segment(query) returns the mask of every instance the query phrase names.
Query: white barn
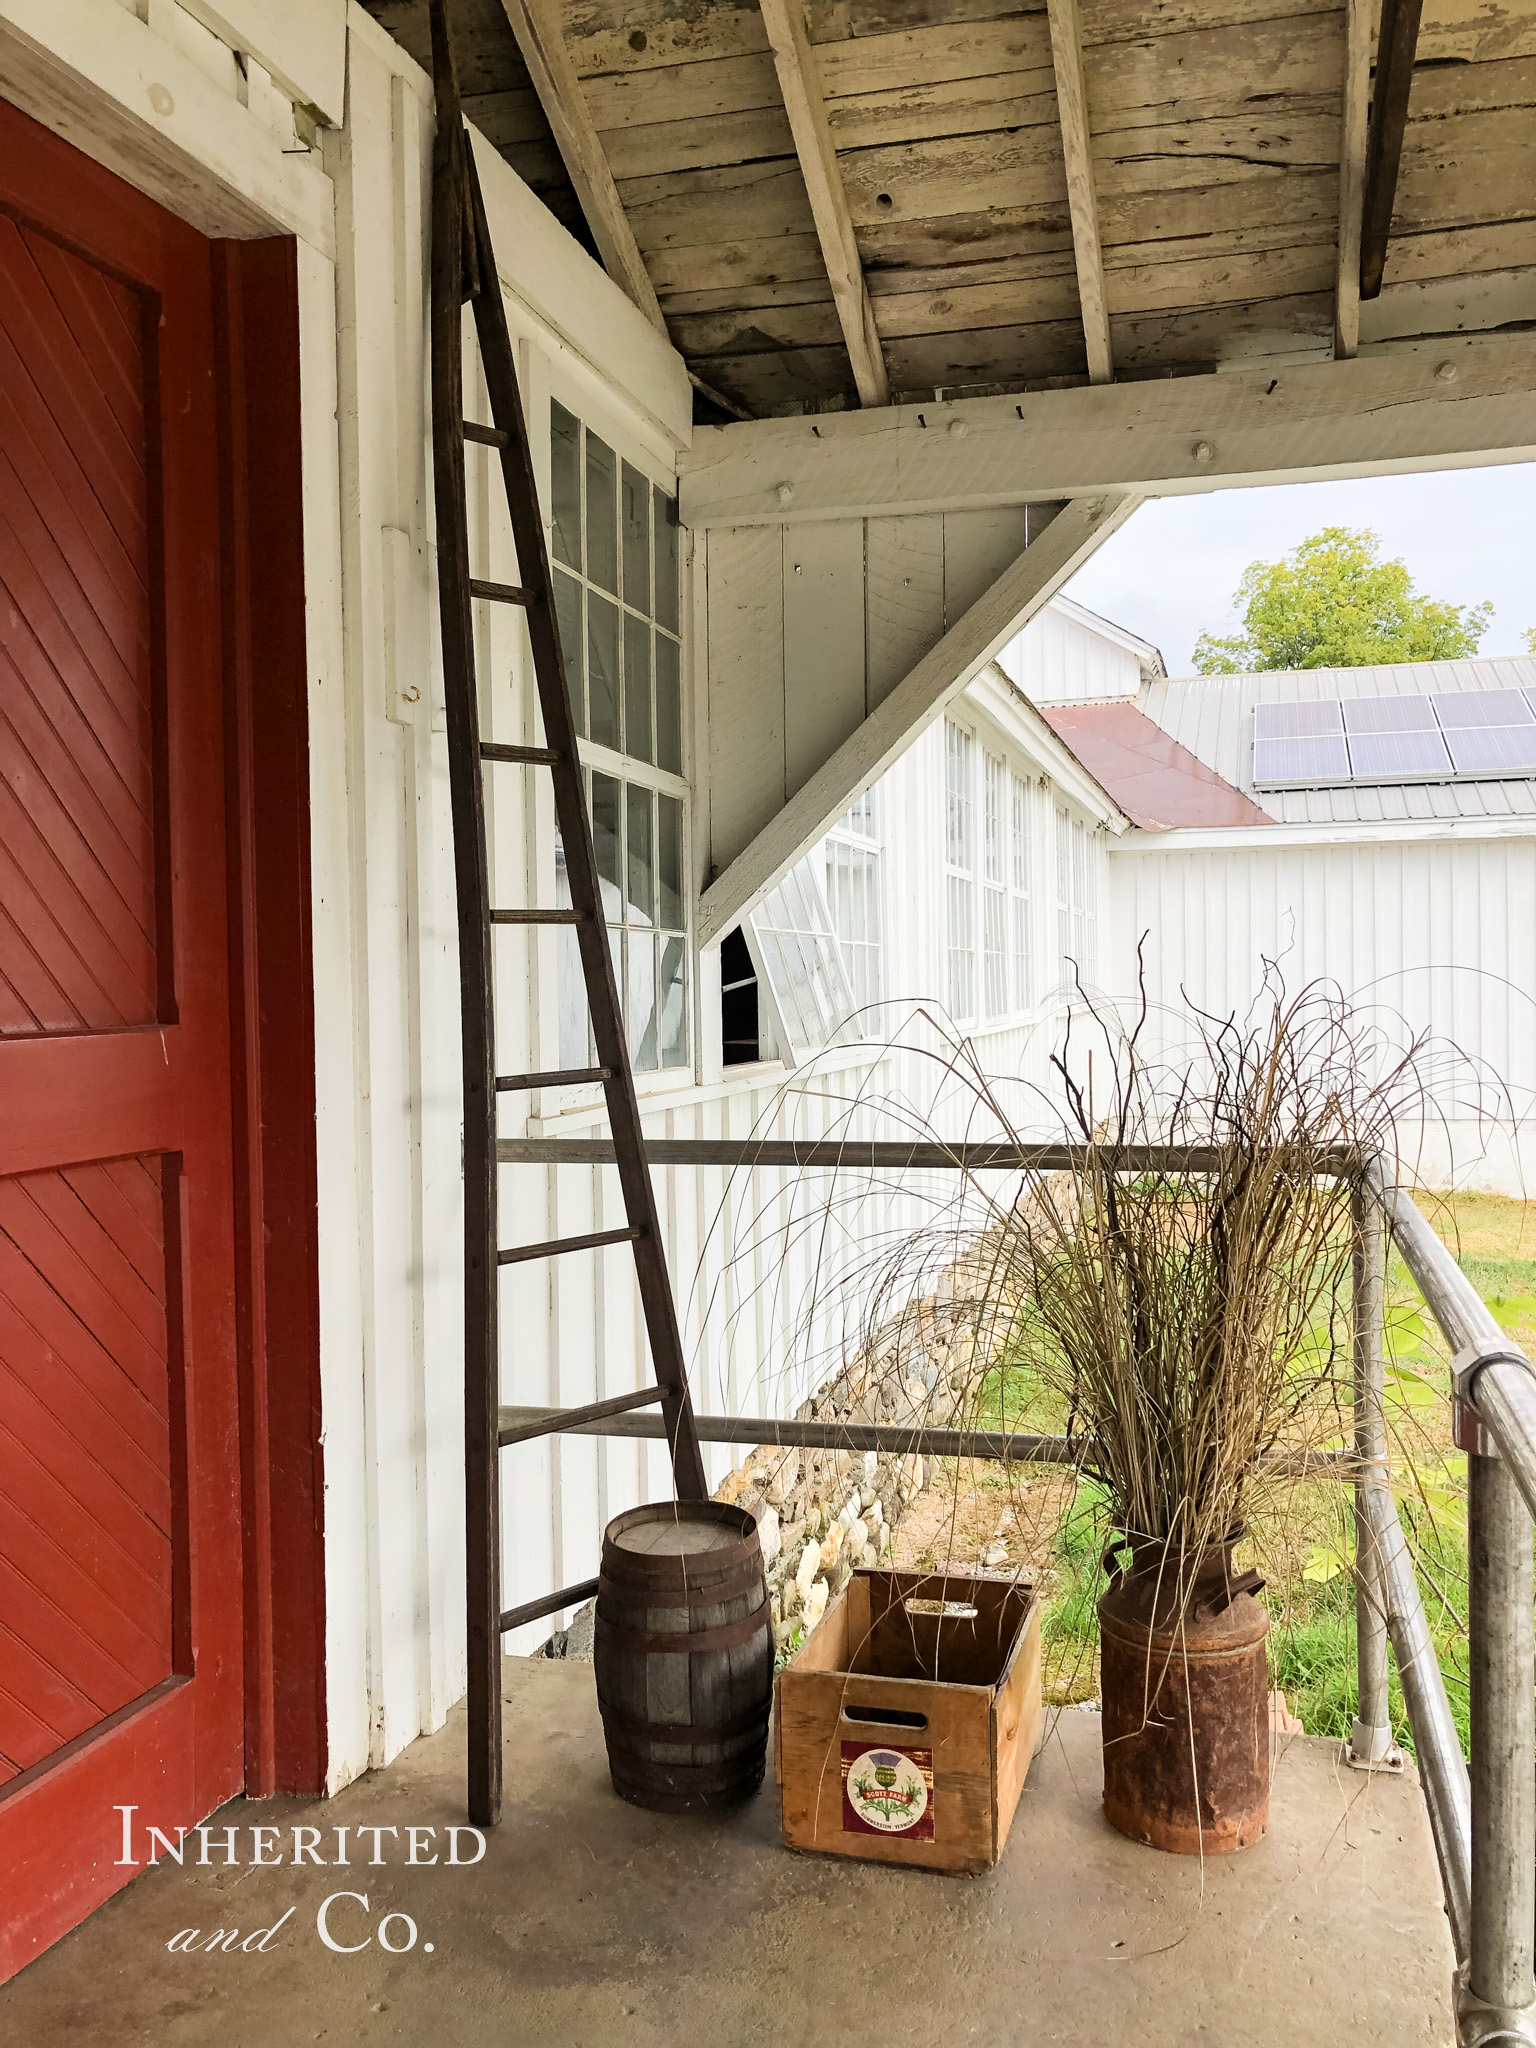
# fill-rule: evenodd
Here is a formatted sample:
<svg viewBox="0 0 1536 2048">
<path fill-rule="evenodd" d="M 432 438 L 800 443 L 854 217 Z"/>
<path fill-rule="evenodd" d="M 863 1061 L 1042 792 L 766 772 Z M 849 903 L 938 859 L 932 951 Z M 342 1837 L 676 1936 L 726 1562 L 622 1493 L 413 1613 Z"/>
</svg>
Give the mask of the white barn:
<svg viewBox="0 0 1536 2048">
<path fill-rule="evenodd" d="M 0 1981 L 125 1884 L 114 1803 L 175 1838 L 238 1793 L 333 1793 L 443 1724 L 465 1683 L 463 1084 L 428 393 L 428 271 L 434 103 L 420 5 L 383 0 L 0 0 L 0 447 L 8 481 L 0 565 L 0 1283 L 6 1664 L 0 1723 Z M 1238 739 L 1196 733 L 1201 686 L 1167 682 L 1153 648 L 1053 597 L 1147 494 L 1520 458 L 1536 445 L 1536 350 L 1500 248 L 1524 159 L 1491 150 L 1480 213 L 1394 240 L 1412 261 L 1360 310 L 1360 219 L 1334 228 L 1345 68 L 1341 17 L 1298 10 L 1327 135 L 1266 184 L 1241 172 L 1261 255 L 1207 251 L 1211 197 L 1180 183 L 1175 244 L 1162 191 L 1115 199 L 1110 292 L 1082 178 L 1070 227 L 1044 17 L 1003 9 L 940 82 L 945 107 L 978 92 L 966 139 L 1024 105 L 1034 126 L 980 195 L 945 170 L 932 251 L 967 250 L 1002 219 L 1024 268 L 959 289 L 933 254 L 885 271 L 876 319 L 821 103 L 814 216 L 757 8 L 657 7 L 643 31 L 616 7 L 586 23 L 579 58 L 622 170 L 620 196 L 568 52 L 465 100 L 525 406 L 647 1133 L 685 1139 L 845 1129 L 850 1099 L 922 1087 L 884 1040 L 918 1001 L 953 1012 L 987 1069 L 1039 1078 L 1072 963 L 1124 995 L 1136 931 L 1155 925 L 1167 985 L 1198 968 L 1209 1000 L 1240 1001 L 1251 960 L 1303 905 L 1307 971 L 1363 971 L 1483 1049 L 1528 1103 L 1532 1080 L 1532 963 L 1531 794 L 1379 797 L 1380 816 L 1300 808 L 1259 829 Z M 657 1200 L 701 1406 L 783 1405 L 804 1385 L 773 1304 L 797 1289 L 714 1166 L 658 1169 Z M 504 1399 L 565 1406 L 640 1387 L 652 1376 L 626 1246 L 513 1267 L 501 1285 Z M 503 1458 L 503 1602 L 543 1596 L 591 1572 L 606 1519 L 671 1489 L 659 1446 L 550 1435 Z M 880 131 L 862 170 L 865 244 L 914 227 L 900 181 L 906 102 L 971 9 L 913 31 L 894 6 L 867 36 L 825 11 L 849 108 Z M 558 1070 L 581 1032 L 555 929 L 497 928 L 497 1072 Z M 1133 710 L 1187 748 L 1206 823 L 1152 831 L 1061 709 Z M 486 777 L 494 903 L 558 909 L 562 868 L 547 780 L 512 766 Z M 501 1170 L 503 1224 L 523 1244 L 602 1230 L 616 1219 L 610 1169 L 518 1163 Z M 518 748 L 541 742 L 523 618 L 486 600 L 475 618 L 482 735 Z M 513 586 L 519 572 L 489 447 L 465 448 L 474 574 Z M 1128 108 L 1180 96 L 1205 28 L 1153 37 L 1113 74 Z M 604 1120 L 593 1093 L 553 1086 L 507 1104 L 504 1137 L 583 1137 Z M 782 153 L 750 156 L 754 234 L 741 237 L 732 175 L 698 153 L 744 127 Z M 717 74 L 701 14 L 750 98 L 661 120 Z M 1490 93 L 1457 30 L 1437 90 Z M 1201 162 L 1234 162 L 1226 114 L 1192 114 Z M 1032 83 L 1020 100 L 991 92 L 999 36 Z M 497 5 L 453 9 L 468 34 L 511 34 Z M 1169 153 L 1099 137 L 1154 180 Z M 1313 677 L 1259 679 L 1241 690 L 1315 697 Z M 483 428 L 487 396 L 469 345 L 465 404 Z M 760 1174 L 752 1199 L 783 1214 L 788 1183 Z M 1438 100 L 1405 159 L 1437 149 Z"/>
</svg>

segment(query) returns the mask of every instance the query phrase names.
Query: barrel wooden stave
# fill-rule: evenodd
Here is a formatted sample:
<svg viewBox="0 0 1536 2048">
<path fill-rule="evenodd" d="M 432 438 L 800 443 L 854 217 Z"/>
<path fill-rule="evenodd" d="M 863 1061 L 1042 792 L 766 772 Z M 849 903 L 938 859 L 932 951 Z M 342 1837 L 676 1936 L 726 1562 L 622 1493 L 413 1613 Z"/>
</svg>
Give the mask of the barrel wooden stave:
<svg viewBox="0 0 1536 2048">
<path fill-rule="evenodd" d="M 617 1517 L 605 1534 L 597 1604 L 595 1663 L 612 1779 L 619 1796 L 657 1811 L 694 1811 L 728 1807 L 752 1796 L 763 1777 L 773 1669 L 773 1641 L 755 1521 L 743 1510 L 712 1503 L 660 1504 Z M 626 1533 L 643 1537 L 647 1522 L 712 1529 L 715 1548 L 679 1554 L 638 1553 L 623 1546 Z"/>
</svg>

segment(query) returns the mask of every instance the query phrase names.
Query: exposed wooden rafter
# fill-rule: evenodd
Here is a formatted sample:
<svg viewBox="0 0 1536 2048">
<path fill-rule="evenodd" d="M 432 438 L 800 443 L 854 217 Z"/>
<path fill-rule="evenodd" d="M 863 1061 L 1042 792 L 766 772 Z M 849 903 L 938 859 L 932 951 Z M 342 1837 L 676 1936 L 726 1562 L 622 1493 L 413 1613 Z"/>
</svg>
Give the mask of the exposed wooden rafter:
<svg viewBox="0 0 1536 2048">
<path fill-rule="evenodd" d="M 566 48 L 557 0 L 503 0 L 504 9 L 606 270 L 657 327 L 666 331 L 658 300 L 619 195 L 572 60 Z"/>
<path fill-rule="evenodd" d="M 1111 386 L 959 400 L 943 409 L 918 405 L 701 429 L 681 463 L 680 517 L 691 528 L 983 508 L 1126 489 L 1161 495 L 1258 484 L 1532 459 L 1536 454 L 1536 335 L 1518 332 L 1494 338 L 1440 338 L 1431 348 L 1248 372 L 1118 382 Z"/>
<path fill-rule="evenodd" d="M 760 0 L 762 18 L 771 46 L 781 92 L 861 404 L 867 407 L 888 405 L 890 396 L 886 368 L 855 238 L 851 214 L 832 143 L 814 52 L 809 40 L 801 0 Z"/>
<path fill-rule="evenodd" d="M 1103 494 L 1066 505 L 792 796 L 702 894 L 696 932 L 702 945 L 714 942 L 752 908 L 865 788 L 869 787 L 1108 537 L 1141 501 L 1133 494 Z"/>
<path fill-rule="evenodd" d="M 1090 381 L 1096 384 L 1110 382 L 1114 374 L 1097 203 L 1091 162 L 1088 111 L 1077 0 L 1048 0 L 1049 25 L 1079 294 Z"/>
<path fill-rule="evenodd" d="M 1422 0 L 1383 0 L 1366 151 L 1366 173 L 1361 240 L 1360 299 L 1373 300 L 1381 291 L 1420 26 Z"/>
<path fill-rule="evenodd" d="M 1362 231 L 1365 197 L 1365 176 L 1370 96 L 1370 37 L 1373 0 L 1346 0 L 1345 17 L 1346 52 L 1341 149 L 1335 312 L 1334 354 L 1340 358 L 1354 358 L 1358 349 Z"/>
</svg>

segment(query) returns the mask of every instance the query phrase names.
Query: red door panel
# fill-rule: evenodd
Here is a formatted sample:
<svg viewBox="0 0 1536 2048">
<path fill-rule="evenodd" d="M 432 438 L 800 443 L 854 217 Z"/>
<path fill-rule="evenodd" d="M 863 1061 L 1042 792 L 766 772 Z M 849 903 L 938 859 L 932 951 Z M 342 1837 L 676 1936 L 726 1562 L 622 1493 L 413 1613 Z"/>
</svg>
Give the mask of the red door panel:
<svg viewBox="0 0 1536 2048">
<path fill-rule="evenodd" d="M 217 453 L 211 252 L 206 240 L 0 102 L 0 1980 L 123 1884 L 120 1805 L 171 1834 L 200 1820 L 242 1784 L 242 1627 Z"/>
</svg>

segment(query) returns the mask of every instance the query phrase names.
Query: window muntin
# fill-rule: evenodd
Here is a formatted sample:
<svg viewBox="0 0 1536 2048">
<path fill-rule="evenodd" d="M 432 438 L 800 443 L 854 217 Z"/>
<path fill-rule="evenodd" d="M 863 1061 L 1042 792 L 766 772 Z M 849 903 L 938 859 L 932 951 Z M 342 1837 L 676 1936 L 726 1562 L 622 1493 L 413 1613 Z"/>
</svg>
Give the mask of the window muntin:
<svg viewBox="0 0 1536 2048">
<path fill-rule="evenodd" d="M 976 953 L 974 864 L 973 783 L 974 742 L 970 733 L 950 720 L 945 725 L 946 798 L 947 971 L 949 1012 L 958 1021 L 969 1021 L 975 1014 L 975 957 Z"/>
<path fill-rule="evenodd" d="M 839 1036 L 856 1039 L 860 1036 L 854 996 L 814 855 L 801 859 L 750 915 L 751 931 L 776 1008 L 780 1026 L 796 1060 L 823 1048 Z"/>
<path fill-rule="evenodd" d="M 876 791 L 872 789 L 859 798 L 823 842 L 826 899 L 855 1003 L 862 1009 L 880 1002 L 882 989 L 881 962 L 883 916 L 879 813 Z"/>
<path fill-rule="evenodd" d="M 1084 821 L 1072 818 L 1065 806 L 1057 806 L 1055 814 L 1055 837 L 1058 947 L 1062 980 L 1070 985 L 1091 983 L 1095 973 L 1097 938 L 1097 872 L 1093 837 Z"/>
<path fill-rule="evenodd" d="M 1007 927 L 1008 921 L 1005 854 L 1007 773 L 1003 761 L 987 751 L 983 756 L 983 819 L 982 964 L 983 1002 L 987 1018 L 1004 1016 L 1009 1010 Z"/>
<path fill-rule="evenodd" d="M 583 740 L 621 758 L 613 765 L 588 762 L 585 770 L 603 917 L 609 940 L 632 1063 L 637 1074 L 673 1070 L 689 1065 L 689 1023 L 685 799 L 664 785 L 683 774 L 676 502 L 558 402 L 551 402 L 551 542 L 556 620 L 578 732 Z M 588 1006 L 575 933 L 565 927 L 556 933 L 559 1066 L 574 1068 L 594 1063 Z M 556 832 L 556 903 L 571 903 L 563 846 Z"/>
<path fill-rule="evenodd" d="M 675 775 L 683 773 L 679 646 L 678 529 L 675 502 L 558 402 L 551 402 L 551 506 L 556 618 L 579 734 L 597 744 Z"/>
<path fill-rule="evenodd" d="M 1014 772 L 1010 776 L 1009 895 L 1009 961 L 1011 994 L 1014 1008 L 1021 1011 L 1034 1007 L 1035 981 L 1033 958 L 1033 930 L 1030 895 L 1032 799 L 1031 784 Z"/>
</svg>

